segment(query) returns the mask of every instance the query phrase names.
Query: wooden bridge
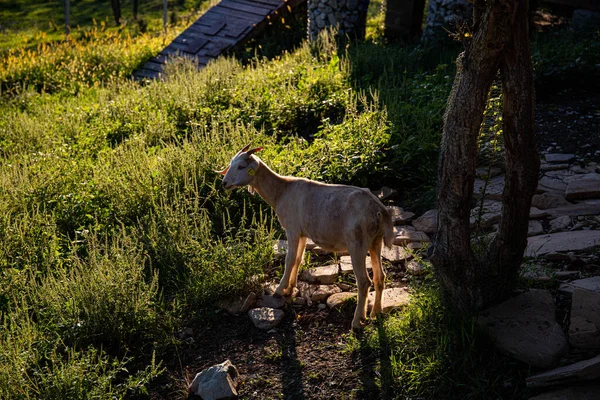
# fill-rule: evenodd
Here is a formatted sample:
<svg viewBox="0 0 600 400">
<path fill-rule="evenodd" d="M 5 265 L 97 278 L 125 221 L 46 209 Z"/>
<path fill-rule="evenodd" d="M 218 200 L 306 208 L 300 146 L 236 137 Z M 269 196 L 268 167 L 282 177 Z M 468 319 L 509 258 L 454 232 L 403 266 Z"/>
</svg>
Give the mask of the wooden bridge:
<svg viewBox="0 0 600 400">
<path fill-rule="evenodd" d="M 202 69 L 209 61 L 244 43 L 264 30 L 272 20 L 291 12 L 297 6 L 305 2 L 307 0 L 222 0 L 216 5 L 211 8 L 175 39 L 155 57 L 150 60 L 134 73 L 135 79 L 153 79 L 159 77 L 164 68 L 166 62 L 172 57 L 185 57 L 191 59 Z"/>
</svg>

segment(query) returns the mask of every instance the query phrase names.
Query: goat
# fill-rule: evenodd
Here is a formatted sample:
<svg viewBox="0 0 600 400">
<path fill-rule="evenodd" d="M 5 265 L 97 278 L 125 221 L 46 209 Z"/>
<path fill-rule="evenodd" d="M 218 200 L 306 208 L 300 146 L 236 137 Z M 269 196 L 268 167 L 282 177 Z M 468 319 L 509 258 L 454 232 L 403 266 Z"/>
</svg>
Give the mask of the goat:
<svg viewBox="0 0 600 400">
<path fill-rule="evenodd" d="M 250 143 L 237 153 L 225 169 L 217 172 L 224 176 L 222 183 L 224 189 L 229 190 L 247 185 L 250 193 L 258 193 L 275 211 L 287 237 L 288 243 L 284 274 L 275 292 L 275 296 L 290 296 L 297 283 L 298 267 L 302 263 L 307 237 L 323 248 L 335 252 L 342 252 L 347 250 L 350 254 L 358 288 L 358 301 L 351 327 L 357 331 L 362 328 L 366 320 L 367 300 L 371 281 L 365 263 L 366 253 L 370 254 L 371 258 L 375 291 L 375 300 L 371 315 L 371 319 L 382 311 L 382 293 L 385 287 L 385 274 L 381 262 L 382 244 L 391 247 L 394 235 L 392 219 L 386 207 L 367 189 L 352 186 L 322 183 L 302 178 L 282 176 L 274 172 L 258 157 L 253 155 L 263 147 L 250 149 Z"/>
</svg>

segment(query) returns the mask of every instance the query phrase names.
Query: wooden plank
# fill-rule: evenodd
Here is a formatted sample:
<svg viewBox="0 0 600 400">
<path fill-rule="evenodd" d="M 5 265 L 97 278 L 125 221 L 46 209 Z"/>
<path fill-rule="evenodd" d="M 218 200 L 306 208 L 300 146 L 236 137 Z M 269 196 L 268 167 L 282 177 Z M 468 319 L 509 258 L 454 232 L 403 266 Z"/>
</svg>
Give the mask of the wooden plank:
<svg viewBox="0 0 600 400">
<path fill-rule="evenodd" d="M 216 36 L 209 36 L 205 34 L 196 27 L 191 27 L 187 30 L 192 30 L 197 38 L 202 38 L 211 41 L 219 40 L 229 44 L 233 44 L 237 43 L 237 41 L 233 39 L 224 37 L 220 35 Z"/>
<path fill-rule="evenodd" d="M 150 61 L 145 64 L 144 64 L 143 68 L 146 69 L 158 72 L 163 72 L 164 64 L 160 63 L 152 62 L 154 61 Z"/>
<path fill-rule="evenodd" d="M 247 31 L 253 28 L 253 25 L 228 25 L 226 30 L 222 33 L 226 36 L 237 38 L 243 34 Z"/>
<path fill-rule="evenodd" d="M 282 1 L 275 0 L 274 2 L 268 2 L 269 0 L 266 2 L 253 0 L 230 0 L 230 1 L 250 6 L 264 8 L 264 9 L 268 9 L 272 11 L 278 10 L 284 6 L 284 2 Z"/>
<path fill-rule="evenodd" d="M 208 35 L 214 36 L 215 35 L 222 29 L 226 26 L 226 23 L 224 22 L 220 22 L 212 24 L 212 26 L 207 29 L 206 29 L 205 33 Z"/>
<path fill-rule="evenodd" d="M 197 38 L 193 41 L 188 42 L 188 49 L 184 51 L 188 53 L 195 54 L 203 47 L 210 42 L 206 39 L 201 38 Z"/>
<path fill-rule="evenodd" d="M 247 0 L 245 1 L 250 1 L 253 3 L 263 4 L 272 8 L 275 9 L 282 7 L 285 4 L 283 0 Z"/>
<path fill-rule="evenodd" d="M 229 0 L 223 0 L 217 5 L 220 7 L 236 11 L 244 12 L 257 15 L 264 17 L 268 15 L 275 10 L 270 9 L 262 8 L 255 6 L 249 6 L 245 4 L 240 3 Z"/>
<path fill-rule="evenodd" d="M 254 14 L 238 11 L 222 7 L 219 5 L 215 5 L 211 10 L 212 13 L 219 14 L 227 17 L 230 16 L 239 17 L 237 18 L 243 19 L 251 23 L 256 24 L 264 19 L 262 16 Z"/>
<path fill-rule="evenodd" d="M 160 74 L 158 72 L 141 68 L 135 72 L 134 76 L 139 79 L 156 79 Z"/>
</svg>

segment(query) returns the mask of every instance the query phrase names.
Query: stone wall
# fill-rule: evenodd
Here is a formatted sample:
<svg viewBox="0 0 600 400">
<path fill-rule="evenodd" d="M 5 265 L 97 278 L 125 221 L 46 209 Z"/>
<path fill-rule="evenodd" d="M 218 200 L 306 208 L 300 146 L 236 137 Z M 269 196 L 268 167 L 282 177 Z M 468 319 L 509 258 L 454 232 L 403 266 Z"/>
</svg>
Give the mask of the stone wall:
<svg viewBox="0 0 600 400">
<path fill-rule="evenodd" d="M 338 27 L 340 35 L 349 35 L 358 37 L 360 39 L 364 38 L 366 21 L 366 16 L 369 0 L 308 0 L 308 39 L 313 40 L 318 37 L 319 32 L 327 28 Z"/>
<path fill-rule="evenodd" d="M 456 25 L 466 21 L 470 23 L 472 19 L 472 5 L 466 0 L 429 0 L 428 11 L 426 22 L 422 37 L 423 41 L 435 41 L 446 40 L 448 37 L 448 32 L 456 32 Z"/>
</svg>

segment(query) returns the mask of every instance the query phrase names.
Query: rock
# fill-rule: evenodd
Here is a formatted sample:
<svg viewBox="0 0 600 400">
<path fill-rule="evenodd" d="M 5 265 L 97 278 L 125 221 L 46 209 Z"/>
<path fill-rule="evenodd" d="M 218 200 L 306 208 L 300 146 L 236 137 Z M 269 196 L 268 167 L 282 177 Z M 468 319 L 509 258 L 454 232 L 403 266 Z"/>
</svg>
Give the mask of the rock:
<svg viewBox="0 0 600 400">
<path fill-rule="evenodd" d="M 285 314 L 282 310 L 265 307 L 260 308 L 256 308 L 249 311 L 248 314 L 255 327 L 259 329 L 266 330 L 272 329 L 280 324 Z"/>
<path fill-rule="evenodd" d="M 349 291 L 351 290 L 353 286 L 349 284 L 345 283 L 337 283 L 336 285 L 343 291 Z"/>
<path fill-rule="evenodd" d="M 288 244 L 286 240 L 277 240 L 273 245 L 274 258 L 282 258 L 286 256 L 288 249 Z"/>
<path fill-rule="evenodd" d="M 340 269 L 342 274 L 352 273 L 353 271 L 351 256 L 343 256 L 339 258 L 340 265 Z M 372 269 L 372 265 L 370 256 L 365 257 L 365 264 L 368 270 Z"/>
<path fill-rule="evenodd" d="M 421 216 L 412 222 L 412 224 L 417 230 L 422 231 L 428 234 L 433 233 L 437 231 L 437 218 L 438 214 L 437 210 L 429 210 Z"/>
<path fill-rule="evenodd" d="M 385 186 L 380 189 L 381 190 L 373 191 L 371 192 L 382 201 L 384 201 L 397 196 L 398 195 L 398 191 Z"/>
<path fill-rule="evenodd" d="M 557 280 L 565 280 L 578 278 L 580 276 L 580 272 L 578 271 L 556 271 L 555 270 L 554 275 Z"/>
<path fill-rule="evenodd" d="M 559 194 L 563 194 L 567 187 L 567 185 L 562 179 L 558 179 L 547 176 L 543 176 L 538 183 L 538 190 L 544 192 L 558 192 Z"/>
<path fill-rule="evenodd" d="M 408 223 L 415 215 L 415 213 L 407 211 L 404 211 L 402 208 L 393 206 L 395 207 L 388 207 L 389 212 L 390 210 L 391 215 L 394 225 L 402 225 Z"/>
<path fill-rule="evenodd" d="M 561 231 L 566 229 L 572 222 L 572 221 L 571 217 L 567 216 L 561 216 L 550 221 L 550 228 L 554 231 Z"/>
<path fill-rule="evenodd" d="M 544 256 L 544 260 L 545 259 L 549 261 L 566 262 L 572 261 L 572 257 L 568 254 L 560 253 L 549 253 Z"/>
<path fill-rule="evenodd" d="M 488 199 L 501 201 L 504 188 L 504 177 L 505 176 L 501 175 L 487 180 L 487 186 L 485 180 L 479 179 L 475 179 L 474 184 L 474 196 L 480 198 L 483 196 Z"/>
<path fill-rule="evenodd" d="M 539 235 L 544 233 L 544 230 L 542 225 L 539 221 L 531 220 L 529 221 L 528 230 L 528 236 L 534 236 Z"/>
<path fill-rule="evenodd" d="M 265 307 L 269 308 L 280 309 L 284 307 L 285 303 L 285 299 L 282 297 L 275 297 L 271 295 L 261 295 L 256 304 L 258 308 L 262 308 Z"/>
<path fill-rule="evenodd" d="M 257 299 L 255 292 L 250 292 L 246 297 L 242 296 L 235 298 L 221 300 L 218 304 L 218 307 L 224 310 L 233 315 L 237 315 L 243 313 L 245 313 L 253 307 Z"/>
<path fill-rule="evenodd" d="M 425 232 L 419 231 L 413 229 L 403 228 L 405 227 L 399 229 L 395 229 L 396 236 L 395 236 L 393 244 L 398 245 L 403 245 L 407 244 L 411 242 L 427 242 L 427 243 L 431 242 L 430 238 Z"/>
<path fill-rule="evenodd" d="M 520 274 L 523 278 L 539 282 L 547 282 L 551 280 L 550 274 L 547 268 L 542 267 L 538 265 L 531 265 L 525 264 L 521 266 Z"/>
<path fill-rule="evenodd" d="M 549 253 L 585 250 L 600 245 L 600 230 L 582 230 L 584 231 L 562 232 L 536 236 L 528 238 L 528 244 L 525 253 L 525 257 L 532 257 L 541 256 Z"/>
<path fill-rule="evenodd" d="M 586 349 L 600 349 L 600 291 L 596 292 L 577 288 L 573 292 L 571 312 L 571 320 L 569 328 L 569 342 L 571 346 Z"/>
<path fill-rule="evenodd" d="M 550 193 L 545 193 L 541 194 L 533 195 L 532 202 L 532 206 L 542 210 L 572 205 L 573 204 L 566 200 L 564 196 L 558 194 Z"/>
<path fill-rule="evenodd" d="M 552 154 L 546 154 L 545 158 L 547 163 L 567 163 L 575 159 L 576 156 L 573 154 L 566 154 L 554 153 Z"/>
<path fill-rule="evenodd" d="M 235 366 L 228 360 L 224 362 L 213 366 L 207 369 L 202 371 L 196 375 L 189 388 L 189 392 L 198 396 L 201 396 L 203 400 L 231 399 L 237 397 L 236 384 L 239 374 Z"/>
<path fill-rule="evenodd" d="M 573 11 L 572 18 L 572 24 L 573 28 L 578 29 L 583 29 L 596 27 L 600 26 L 600 13 L 594 11 L 583 9 L 577 9 Z"/>
<path fill-rule="evenodd" d="M 268 295 L 273 295 L 278 285 L 277 283 L 273 282 L 266 282 L 264 286 L 264 293 Z"/>
<path fill-rule="evenodd" d="M 414 276 L 420 276 L 425 274 L 426 272 L 423 265 L 422 264 L 418 262 L 413 260 L 413 261 L 408 262 L 406 266 L 406 272 Z"/>
<path fill-rule="evenodd" d="M 307 299 L 303 297 L 296 297 L 294 300 L 294 305 L 298 305 L 303 306 L 307 304 Z"/>
<path fill-rule="evenodd" d="M 535 375 L 528 377 L 526 380 L 527 387 L 532 388 L 539 388 L 559 384 L 563 384 L 600 379 L 600 355 L 593 358 L 573 364 L 561 367 Z"/>
<path fill-rule="evenodd" d="M 313 239 L 307 238 L 306 243 L 306 245 L 305 249 L 309 251 L 314 249 L 315 248 L 319 246 L 312 240 Z"/>
<path fill-rule="evenodd" d="M 327 266 L 312 268 L 305 270 L 302 274 L 302 279 L 307 282 L 312 283 L 319 283 L 325 285 L 333 284 L 337 279 L 339 271 L 339 266 L 336 264 L 332 264 Z"/>
<path fill-rule="evenodd" d="M 566 215 L 570 216 L 589 215 L 595 215 L 600 214 L 600 203 L 590 202 L 585 201 L 580 203 L 569 206 L 562 207 L 551 209 L 546 210 L 551 217 L 556 217 Z"/>
<path fill-rule="evenodd" d="M 357 293 L 345 292 L 339 292 L 341 293 L 337 293 L 333 294 L 327 298 L 327 302 L 326 303 L 329 308 L 334 309 L 341 308 L 341 307 L 348 299 L 357 297 Z"/>
<path fill-rule="evenodd" d="M 560 326 L 555 319 L 555 309 L 552 296 L 547 290 L 531 290 L 485 311 L 477 320 L 477 326 L 491 338 L 499 349 L 510 356 L 536 367 L 547 368 L 555 365 L 558 361 L 568 350 L 567 340 Z"/>
<path fill-rule="evenodd" d="M 382 257 L 387 260 L 393 264 L 396 264 L 411 259 L 413 256 L 412 252 L 401 246 L 394 245 L 390 248 L 384 246 L 382 250 Z M 412 247 L 412 245 L 421 244 L 417 242 L 410 242 L 407 247 Z"/>
<path fill-rule="evenodd" d="M 317 288 L 318 289 L 312 293 L 311 300 L 314 302 L 324 301 L 330 296 L 333 294 L 342 292 L 341 291 L 341 290 L 338 286 L 334 285 L 321 285 Z"/>
<path fill-rule="evenodd" d="M 594 386 L 586 386 L 565 388 L 558 390 L 542 394 L 534 397 L 530 397 L 529 400 L 595 400 L 600 399 L 600 385 L 596 385 Z"/>
<path fill-rule="evenodd" d="M 574 180 L 569 182 L 565 192 L 567 200 L 580 200 L 600 197 L 600 181 L 596 180 L 588 179 L 584 179 L 580 180 Z"/>
<path fill-rule="evenodd" d="M 382 311 L 387 312 L 393 309 L 405 306 L 409 303 L 410 297 L 407 287 L 398 287 L 396 288 L 391 288 L 383 290 L 382 299 Z M 368 298 L 368 310 L 372 309 L 375 299 L 375 291 L 370 291 Z"/>
<path fill-rule="evenodd" d="M 600 276 L 596 276 L 577 280 L 567 283 L 562 283 L 559 288 L 560 291 L 568 293 L 573 293 L 578 288 L 600 293 Z"/>
<path fill-rule="evenodd" d="M 565 183 L 569 183 L 577 181 L 594 181 L 598 182 L 599 185 L 600 183 L 600 174 L 596 173 L 589 173 L 585 174 L 574 174 L 563 178 Z"/>
<path fill-rule="evenodd" d="M 550 164 L 546 163 L 540 165 L 540 170 L 543 171 L 549 171 L 564 170 L 569 168 L 569 164 Z"/>
<path fill-rule="evenodd" d="M 497 167 L 491 167 L 489 168 L 485 167 L 481 167 L 476 169 L 476 175 L 477 177 L 482 179 L 491 178 L 498 176 L 502 174 L 502 169 Z"/>
<path fill-rule="evenodd" d="M 540 219 L 545 218 L 550 214 L 545 210 L 540 210 L 535 207 L 531 207 L 530 209 L 530 213 L 529 218 L 532 219 Z"/>
<path fill-rule="evenodd" d="M 483 211 L 480 215 L 480 206 L 474 208 L 471 212 L 470 222 L 472 227 L 475 227 L 479 222 L 479 226 L 483 228 L 487 228 L 492 226 L 500 220 L 502 209 L 502 203 L 497 201 L 485 200 L 483 204 Z"/>
</svg>

